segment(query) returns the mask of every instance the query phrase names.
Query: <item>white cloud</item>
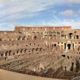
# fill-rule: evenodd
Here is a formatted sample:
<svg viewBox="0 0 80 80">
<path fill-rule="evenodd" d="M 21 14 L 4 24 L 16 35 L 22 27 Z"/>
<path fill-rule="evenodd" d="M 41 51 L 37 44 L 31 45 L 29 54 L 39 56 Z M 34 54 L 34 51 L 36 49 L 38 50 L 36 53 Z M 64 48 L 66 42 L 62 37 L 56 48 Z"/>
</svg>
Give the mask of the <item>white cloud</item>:
<svg viewBox="0 0 80 80">
<path fill-rule="evenodd" d="M 16 19 L 19 19 L 26 16 L 26 18 L 29 17 L 33 16 L 40 12 L 41 11 L 48 9 L 50 6 L 55 5 L 56 1 L 57 0 L 0 0 L 0 22 L 7 20 L 8 21 L 13 21 L 11 20 L 16 21 Z"/>
<path fill-rule="evenodd" d="M 53 21 L 48 22 L 47 25 L 60 26 L 71 26 L 71 27 L 76 29 L 80 29 L 80 21 L 76 21 L 71 19 L 65 19 L 62 21 L 56 21 L 56 22 L 52 20 Z M 43 24 L 46 25 L 46 23 Z"/>
<path fill-rule="evenodd" d="M 71 2 L 75 3 L 73 2 L 77 3 L 79 1 L 80 1 L 80 0 L 60 0 L 61 1 L 55 0 L 0 0 L 0 19 L 2 17 L 6 18 L 4 17 L 10 16 L 15 16 L 16 19 L 17 15 L 16 17 L 15 15 L 19 14 L 20 16 L 21 18 L 21 16 L 26 15 L 32 15 L 32 13 L 38 13 L 39 12 L 47 9 L 51 6 L 58 4 L 63 4 L 64 2 L 67 3 L 71 3 Z M 68 15 L 70 15 L 75 14 L 71 11 L 67 11 L 63 14 Z M 24 13 L 25 11 L 25 14 Z M 23 15 L 22 14 L 23 12 Z M 67 13 L 69 14 L 66 14 Z"/>
<path fill-rule="evenodd" d="M 79 4 L 80 2 L 80 0 L 66 0 L 66 2 L 75 4 Z"/>
<path fill-rule="evenodd" d="M 71 19 L 78 20 L 79 22 L 80 18 L 79 20 L 80 10 L 78 8 L 77 10 L 71 9 L 68 9 L 61 11 L 58 13 L 60 17 L 61 15 L 65 20 L 65 18 L 70 20 Z"/>
<path fill-rule="evenodd" d="M 13 28 L 12 29 L 14 28 L 12 26 L 14 25 L 14 26 L 17 25 L 16 22 L 17 21 L 22 18 L 26 18 L 24 17 L 29 18 L 30 18 L 38 14 L 39 12 L 47 9 L 53 5 L 55 5 L 56 1 L 57 0 L 0 0 L 0 29 L 4 29 L 3 30 L 7 29 L 8 30 L 9 29 L 10 31 L 11 27 Z"/>
<path fill-rule="evenodd" d="M 10 30 L 11 29 L 12 31 L 13 27 L 14 24 L 14 28 L 16 24 L 17 26 L 16 21 L 24 17 L 29 18 L 35 16 L 33 15 L 37 15 L 38 12 L 48 9 L 49 7 L 55 3 L 54 0 L 40 0 L 42 1 L 38 0 L 0 0 L 0 29 L 5 30 Z"/>
<path fill-rule="evenodd" d="M 68 17 L 72 16 L 75 16 L 75 11 L 71 10 L 66 10 L 64 11 L 59 13 L 60 15 L 65 16 L 70 16 Z"/>
<path fill-rule="evenodd" d="M 63 4 L 63 3 L 68 4 L 80 4 L 80 0 L 59 0 L 58 3 Z"/>
<path fill-rule="evenodd" d="M 0 31 L 4 30 L 3 31 L 9 30 L 7 31 L 14 30 L 14 25 L 16 24 L 8 23 L 0 23 Z"/>
<path fill-rule="evenodd" d="M 54 8 L 54 5 L 65 4 L 63 3 L 68 4 L 66 3 L 71 4 L 79 4 L 80 2 L 80 0 L 0 0 L 0 28 L 3 29 L 11 29 L 11 26 L 12 28 L 13 29 L 12 25 L 13 26 L 14 25 L 15 26 L 16 25 L 15 22 L 20 19 L 24 17 L 29 18 L 30 18 L 36 15 L 41 11 L 43 11 L 49 9 L 52 5 Z M 68 22 L 70 21 L 61 21 L 61 23 L 55 15 L 55 20 L 56 18 L 55 22 L 53 21 L 46 23 L 45 21 L 45 23 L 43 21 L 42 25 L 44 23 L 45 24 L 49 24 L 52 25 L 50 24 L 54 25 L 58 24 L 58 25 L 62 24 L 60 25 L 64 24 L 67 25 L 67 24 L 71 25 L 69 24 L 73 25 L 71 24 L 75 25 L 73 26 L 80 25 L 79 22 L 72 21 Z M 68 16 L 72 16 L 76 15 L 76 12 L 72 10 L 67 10 L 63 12 L 60 12 L 61 15 Z M 7 26 L 7 27 L 4 26 L 8 25 Z"/>
<path fill-rule="evenodd" d="M 11 15 L 18 13 L 23 12 L 21 11 L 25 12 L 24 11 L 27 13 L 36 12 L 41 11 L 46 9 L 50 6 L 54 4 L 54 0 L 40 0 L 42 1 L 38 0 L 16 0 L 18 1 L 10 2 L 6 3 L 6 2 L 2 5 L 4 6 L 0 13 L 2 16 L 7 15 L 13 14 Z"/>
</svg>

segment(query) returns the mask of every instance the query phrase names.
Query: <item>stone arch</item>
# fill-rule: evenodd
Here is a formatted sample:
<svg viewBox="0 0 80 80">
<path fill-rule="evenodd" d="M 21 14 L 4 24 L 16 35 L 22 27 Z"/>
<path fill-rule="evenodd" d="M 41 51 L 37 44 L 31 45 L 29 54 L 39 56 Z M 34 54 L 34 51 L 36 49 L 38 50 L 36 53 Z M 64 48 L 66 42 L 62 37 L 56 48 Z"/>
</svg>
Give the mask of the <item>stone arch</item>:
<svg viewBox="0 0 80 80">
<path fill-rule="evenodd" d="M 22 54 L 23 50 L 23 49 L 21 49 L 20 51 Z"/>
<path fill-rule="evenodd" d="M 21 38 L 21 36 L 19 36 L 18 39 L 19 41 Z"/>
<path fill-rule="evenodd" d="M 35 34 L 34 39 L 37 39 L 37 36 Z"/>
<path fill-rule="evenodd" d="M 79 35 L 76 35 L 76 39 L 79 39 Z"/>
<path fill-rule="evenodd" d="M 42 51 L 42 48 L 40 48 L 40 51 Z"/>
<path fill-rule="evenodd" d="M 58 44 L 53 44 L 54 47 L 58 46 L 56 45 Z"/>
<path fill-rule="evenodd" d="M 36 48 L 36 51 L 38 51 L 38 48 Z"/>
<path fill-rule="evenodd" d="M 24 54 L 26 51 L 26 49 L 24 49 Z"/>
<path fill-rule="evenodd" d="M 71 39 L 73 34 L 74 33 L 69 33 L 69 38 Z"/>
<path fill-rule="evenodd" d="M 19 50 L 16 51 L 18 55 L 19 51 Z"/>
<path fill-rule="evenodd" d="M 9 56 L 11 56 L 11 49 L 9 52 Z"/>
<path fill-rule="evenodd" d="M 1 53 L 1 57 L 3 57 L 3 53 Z"/>
<path fill-rule="evenodd" d="M 34 48 L 32 48 L 32 53 L 34 50 Z"/>
<path fill-rule="evenodd" d="M 68 50 L 72 49 L 71 48 L 71 44 L 69 42 L 67 45 Z"/>
<path fill-rule="evenodd" d="M 5 56 L 8 56 L 8 51 L 6 51 L 5 54 Z"/>
<path fill-rule="evenodd" d="M 13 55 L 15 55 L 15 52 L 13 52 Z"/>
<path fill-rule="evenodd" d="M 0 40 L 1 41 L 2 41 L 1 37 Z"/>
<path fill-rule="evenodd" d="M 25 36 L 23 36 L 22 40 L 25 40 Z"/>
<path fill-rule="evenodd" d="M 78 46 L 77 50 L 80 51 L 80 46 Z"/>
<path fill-rule="evenodd" d="M 12 50 L 12 54 L 13 56 L 16 55 L 16 51 L 14 50 Z"/>
<path fill-rule="evenodd" d="M 73 71 L 74 69 L 74 62 L 72 62 L 71 65 L 70 71 Z"/>
</svg>

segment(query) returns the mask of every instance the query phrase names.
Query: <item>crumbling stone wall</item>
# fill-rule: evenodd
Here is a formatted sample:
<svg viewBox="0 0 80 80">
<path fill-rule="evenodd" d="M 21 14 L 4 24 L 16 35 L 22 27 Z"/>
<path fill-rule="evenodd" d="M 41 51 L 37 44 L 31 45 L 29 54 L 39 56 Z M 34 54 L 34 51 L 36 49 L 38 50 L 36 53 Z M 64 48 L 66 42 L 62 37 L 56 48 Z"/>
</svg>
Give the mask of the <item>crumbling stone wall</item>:
<svg viewBox="0 0 80 80">
<path fill-rule="evenodd" d="M 43 27 L 29 27 L 19 26 L 17 27 L 16 27 L 14 31 L 1 31 L 0 34 L 0 59 L 3 60 L 14 59 L 19 57 L 20 56 L 27 54 L 42 54 L 40 53 L 45 54 L 45 53 L 49 54 L 53 53 L 53 55 L 59 56 L 57 55 L 62 55 L 64 54 L 67 58 L 67 59 L 71 61 L 70 63 L 71 65 L 74 58 L 74 63 L 76 58 L 75 58 L 74 54 L 80 58 L 79 56 L 80 52 L 80 48 L 79 50 L 80 44 L 80 30 L 76 29 L 72 29 L 70 26 L 62 27 L 51 27 L 47 26 Z"/>
</svg>

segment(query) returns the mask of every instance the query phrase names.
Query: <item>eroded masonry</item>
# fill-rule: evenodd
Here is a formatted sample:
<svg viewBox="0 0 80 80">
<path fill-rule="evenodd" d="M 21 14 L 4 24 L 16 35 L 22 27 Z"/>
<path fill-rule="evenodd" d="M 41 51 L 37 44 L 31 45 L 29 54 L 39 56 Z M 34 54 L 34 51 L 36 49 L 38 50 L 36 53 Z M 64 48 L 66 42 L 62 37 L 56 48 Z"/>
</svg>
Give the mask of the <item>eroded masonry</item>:
<svg viewBox="0 0 80 80">
<path fill-rule="evenodd" d="M 0 62 L 1 68 L 2 68 L 15 71 L 26 71 L 25 73 L 29 70 L 36 72 L 39 72 L 46 69 L 52 68 L 54 71 L 53 75 L 59 77 L 60 75 L 62 76 L 61 71 L 60 73 L 58 72 L 57 71 L 58 70 L 62 68 L 62 71 L 79 72 L 80 68 L 79 64 L 80 62 L 80 30 L 78 29 L 73 29 L 72 27 L 68 26 L 59 27 L 49 26 L 36 27 L 26 26 L 28 27 L 21 26 L 17 26 L 14 31 L 0 31 Z M 56 73 L 55 72 L 56 70 Z"/>
</svg>

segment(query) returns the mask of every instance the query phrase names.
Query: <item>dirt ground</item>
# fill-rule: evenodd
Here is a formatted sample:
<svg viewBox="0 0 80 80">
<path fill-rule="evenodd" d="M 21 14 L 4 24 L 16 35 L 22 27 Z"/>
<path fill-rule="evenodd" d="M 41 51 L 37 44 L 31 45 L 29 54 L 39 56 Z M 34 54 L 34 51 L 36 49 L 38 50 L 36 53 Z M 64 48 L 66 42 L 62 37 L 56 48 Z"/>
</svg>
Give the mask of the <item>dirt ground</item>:
<svg viewBox="0 0 80 80">
<path fill-rule="evenodd" d="M 28 75 L 24 74 L 16 73 L 17 72 L 12 72 L 0 69 L 0 80 L 63 80 L 61 79 L 56 79 L 46 78 L 35 76 Z"/>
</svg>

